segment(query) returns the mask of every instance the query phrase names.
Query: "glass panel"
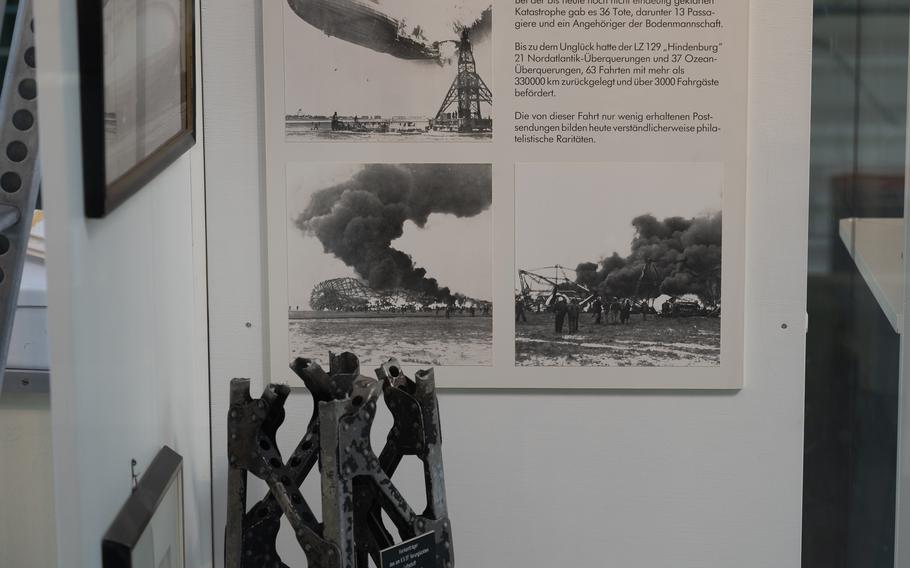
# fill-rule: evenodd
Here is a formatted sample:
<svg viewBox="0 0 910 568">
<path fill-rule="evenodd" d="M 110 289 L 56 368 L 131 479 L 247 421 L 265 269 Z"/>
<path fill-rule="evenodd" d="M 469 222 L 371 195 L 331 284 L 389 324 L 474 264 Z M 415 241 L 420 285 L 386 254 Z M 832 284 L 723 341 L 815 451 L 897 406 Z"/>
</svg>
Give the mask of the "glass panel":
<svg viewBox="0 0 910 568">
<path fill-rule="evenodd" d="M 908 57 L 908 0 L 815 0 L 809 255 L 809 327 L 807 356 L 803 552 L 803 567 L 893 567 L 899 349 L 895 307 L 889 304 L 901 259 Z"/>
</svg>

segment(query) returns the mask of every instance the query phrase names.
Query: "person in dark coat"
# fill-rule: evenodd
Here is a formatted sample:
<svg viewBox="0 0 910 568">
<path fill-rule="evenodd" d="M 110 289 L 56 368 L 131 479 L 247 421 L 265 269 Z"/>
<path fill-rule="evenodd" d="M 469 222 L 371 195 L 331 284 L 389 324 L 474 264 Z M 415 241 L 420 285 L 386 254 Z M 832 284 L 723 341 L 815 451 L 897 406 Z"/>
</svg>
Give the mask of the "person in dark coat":
<svg viewBox="0 0 910 568">
<path fill-rule="evenodd" d="M 516 324 L 522 322 L 527 323 L 524 304 L 522 298 L 520 297 L 516 297 L 515 304 L 515 320 Z"/>
<path fill-rule="evenodd" d="M 577 299 L 572 299 L 571 303 L 569 304 L 567 309 L 569 322 L 569 333 L 576 333 L 578 330 L 579 319 L 581 310 Z"/>
<path fill-rule="evenodd" d="M 629 320 L 631 312 L 631 303 L 629 299 L 625 299 L 622 303 L 620 313 L 620 320 L 621 324 L 626 324 Z"/>
<path fill-rule="evenodd" d="M 564 298 L 560 297 L 556 299 L 555 310 L 555 332 L 559 334 L 563 333 L 563 326 L 567 315 L 568 307 Z"/>
<path fill-rule="evenodd" d="M 609 321 L 611 324 L 615 324 L 618 322 L 621 310 L 621 305 L 618 299 L 614 297 L 610 302 L 609 311 Z"/>
<path fill-rule="evenodd" d="M 601 324 L 603 315 L 602 311 L 603 307 L 600 297 L 596 297 L 592 305 L 592 310 L 594 314 L 594 322 L 597 324 Z"/>
</svg>

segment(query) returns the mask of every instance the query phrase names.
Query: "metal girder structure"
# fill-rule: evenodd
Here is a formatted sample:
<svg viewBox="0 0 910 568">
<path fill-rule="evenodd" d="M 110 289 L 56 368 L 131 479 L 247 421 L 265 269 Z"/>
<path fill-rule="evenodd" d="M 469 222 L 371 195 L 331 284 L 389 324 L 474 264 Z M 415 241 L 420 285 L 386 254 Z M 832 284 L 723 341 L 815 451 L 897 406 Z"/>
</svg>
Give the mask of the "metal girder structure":
<svg viewBox="0 0 910 568">
<path fill-rule="evenodd" d="M 391 309 L 404 306 L 418 307 L 430 304 L 434 301 L 432 297 L 423 295 L 416 291 L 399 288 L 379 291 L 370 288 L 361 282 L 353 278 L 337 278 L 317 283 L 310 295 L 310 307 L 315 310 L 321 310 L 344 311 L 370 309 L 374 310 Z"/>
<path fill-rule="evenodd" d="M 660 285 L 662 281 L 662 276 L 652 260 L 648 259 L 641 272 L 637 281 L 633 297 L 637 300 L 645 301 L 647 299 L 640 296 L 642 285 L 644 282 L 652 294 L 647 295 L 648 298 L 656 297 L 660 292 Z"/>
<path fill-rule="evenodd" d="M 445 96 L 441 105 L 434 119 L 434 123 L 443 123 L 447 122 L 445 115 L 453 105 L 457 105 L 458 130 L 463 131 L 490 129 L 489 119 L 484 120 L 481 111 L 481 101 L 492 106 L 492 93 L 483 80 L 476 71 L 476 65 L 468 32 L 465 28 L 462 32 L 458 48 L 459 53 L 458 72 Z"/>
<path fill-rule="evenodd" d="M 20 0 L 0 100 L 0 118 L 2 125 L 0 132 L 0 252 L 0 388 L 1 392 L 9 345 L 17 305 L 18 293 L 30 235 L 32 219 L 40 185 L 38 150 L 37 99 L 34 26 L 31 0 Z"/>
<path fill-rule="evenodd" d="M 326 309 L 340 310 L 356 306 L 364 306 L 380 296 L 358 280 L 351 278 L 337 278 L 318 283 L 311 292 L 310 301 L 310 307 L 317 310 Z"/>
<path fill-rule="evenodd" d="M 595 295 L 593 291 L 568 276 L 568 272 L 576 272 L 571 269 L 558 265 L 546 267 L 533 270 L 519 270 L 518 274 L 522 297 L 532 304 L 536 304 L 539 299 L 545 297 L 544 305 L 549 306 L 559 293 L 567 298 L 577 298 L 582 306 L 593 300 Z M 553 278 L 541 274 L 542 270 L 555 270 Z"/>
<path fill-rule="evenodd" d="M 588 292 L 587 288 L 577 284 L 574 279 L 569 277 L 567 273 L 576 271 L 559 265 L 547 267 L 532 270 L 519 270 L 519 276 L 522 282 L 522 287 L 528 289 L 529 291 L 533 289 L 532 283 L 551 291 L 554 287 L 563 286 L 578 286 Z M 544 270 L 554 270 L 554 277 L 551 278 L 540 273 Z"/>
<path fill-rule="evenodd" d="M 446 506 L 441 447 L 441 432 L 433 371 L 419 371 L 412 381 L 393 358 L 376 370 L 378 380 L 361 375 L 358 358 L 350 352 L 332 356 L 328 374 L 312 360 L 297 358 L 291 366 L 313 396 L 313 411 L 305 434 L 287 462 L 283 461 L 274 436 L 285 418 L 284 404 L 291 389 L 285 385 L 267 385 L 260 400 L 250 398 L 249 379 L 234 379 L 231 383 L 231 402 L 228 419 L 228 517 L 225 542 L 225 559 L 227 568 L 285 567 L 274 546 L 283 516 L 287 518 L 311 568 L 367 568 L 371 558 L 378 567 L 380 551 L 396 543 L 381 514 L 385 511 L 403 541 L 432 531 L 435 535 L 437 568 L 454 567 L 451 528 Z M 390 480 L 404 456 L 415 455 L 423 462 L 427 501 L 426 509 L 418 515 Z M 370 432 L 381 393 L 395 421 L 382 452 L 376 457 L 370 443 Z M 321 473 L 323 519 L 319 522 L 298 488 L 318 462 Z M 247 511 L 246 494 L 248 472 L 267 482 L 269 493 Z"/>
</svg>

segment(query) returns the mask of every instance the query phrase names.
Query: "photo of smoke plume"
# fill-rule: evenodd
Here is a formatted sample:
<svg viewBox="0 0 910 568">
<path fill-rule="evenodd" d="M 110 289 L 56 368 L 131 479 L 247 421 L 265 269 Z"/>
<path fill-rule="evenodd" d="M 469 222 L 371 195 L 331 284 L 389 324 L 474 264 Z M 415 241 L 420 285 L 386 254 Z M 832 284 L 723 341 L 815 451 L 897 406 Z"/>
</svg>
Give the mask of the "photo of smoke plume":
<svg viewBox="0 0 910 568">
<path fill-rule="evenodd" d="M 329 352 L 355 351 L 364 363 L 377 365 L 394 355 L 404 363 L 441 366 L 492 365 L 492 185 L 490 164 L 376 164 L 294 163 L 287 166 L 287 237 L 289 356 L 322 357 Z"/>
<path fill-rule="evenodd" d="M 722 165 L 709 163 L 653 164 L 529 164 L 516 167 L 516 250 L 515 317 L 516 364 L 523 366 L 601 367 L 707 367 L 720 365 L 721 339 Z"/>
<path fill-rule="evenodd" d="M 356 142 L 389 141 L 415 142 L 488 141 L 492 138 L 492 4 L 490 0 L 280 0 L 284 6 L 285 133 L 287 142 Z"/>
</svg>

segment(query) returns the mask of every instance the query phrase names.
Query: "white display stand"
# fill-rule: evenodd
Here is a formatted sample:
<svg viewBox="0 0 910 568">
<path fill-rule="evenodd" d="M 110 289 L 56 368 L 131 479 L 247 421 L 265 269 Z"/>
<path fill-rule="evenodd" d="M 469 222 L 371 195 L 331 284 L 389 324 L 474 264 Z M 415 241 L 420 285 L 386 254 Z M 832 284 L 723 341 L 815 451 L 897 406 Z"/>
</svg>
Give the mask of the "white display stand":
<svg viewBox="0 0 910 568">
<path fill-rule="evenodd" d="M 901 334 L 898 447 L 896 520 L 895 525 L 895 568 L 904 568 L 910 565 L 910 535 L 906 529 L 910 524 L 910 438 L 908 434 L 910 411 L 910 391 L 907 387 L 907 357 L 910 347 L 909 334 L 903 334 L 904 316 L 910 303 L 910 287 L 908 283 L 904 252 L 910 245 L 905 218 L 846 218 L 839 221 L 839 236 L 855 263 L 858 270 L 896 333 Z M 910 206 L 910 191 L 905 187 L 905 208 Z"/>
<path fill-rule="evenodd" d="M 866 282 L 887 318 L 897 333 L 902 333 L 903 325 L 903 313 L 904 267 L 903 250 L 904 220 L 899 218 L 847 218 L 839 221 L 839 236 L 853 259 L 861 275 Z"/>
</svg>

